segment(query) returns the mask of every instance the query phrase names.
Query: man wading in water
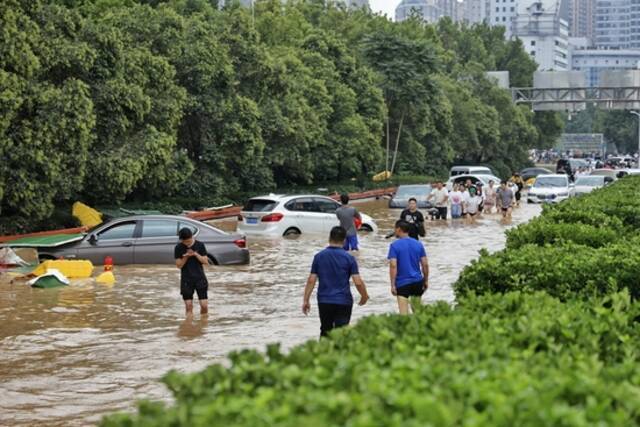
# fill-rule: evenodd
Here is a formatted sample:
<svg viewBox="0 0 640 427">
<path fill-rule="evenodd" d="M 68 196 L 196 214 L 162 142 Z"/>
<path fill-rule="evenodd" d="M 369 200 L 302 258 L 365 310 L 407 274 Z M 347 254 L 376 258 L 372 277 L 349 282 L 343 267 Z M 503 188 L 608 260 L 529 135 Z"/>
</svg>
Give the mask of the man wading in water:
<svg viewBox="0 0 640 427">
<path fill-rule="evenodd" d="M 397 299 L 400 314 L 405 315 L 409 313 L 409 297 L 421 297 L 428 287 L 428 283 L 429 269 L 426 252 L 423 245 L 418 241 L 409 237 L 410 224 L 405 221 L 401 220 L 395 223 L 395 232 L 398 239 L 390 245 L 388 257 L 390 261 L 390 272 L 391 292 Z"/>
<path fill-rule="evenodd" d="M 174 249 L 174 257 L 176 260 L 176 265 L 181 271 L 181 294 L 185 303 L 185 307 L 187 316 L 193 315 L 193 297 L 194 291 L 198 294 L 201 315 L 208 313 L 208 299 L 207 295 L 208 283 L 203 266 L 209 263 L 206 248 L 204 244 L 194 239 L 191 229 L 187 228 L 182 228 L 179 232 L 179 242 Z"/>
<path fill-rule="evenodd" d="M 403 210 L 399 218 L 409 223 L 411 227 L 409 234 L 411 238 L 418 240 L 420 236 L 424 237 L 426 233 L 424 226 L 424 217 L 422 213 L 417 209 L 417 200 L 414 198 L 409 198 L 408 209 Z M 387 237 L 391 237 L 392 235 Z"/>
<path fill-rule="evenodd" d="M 356 225 L 355 223 L 356 219 L 362 219 L 357 209 L 349 205 L 349 198 L 348 194 L 342 194 L 340 197 L 342 205 L 336 211 L 336 215 L 340 223 L 340 226 L 346 230 L 346 239 L 344 243 L 344 249 L 347 251 L 356 251 L 359 249 L 358 244 L 358 238 Z"/>
<path fill-rule="evenodd" d="M 310 298 L 317 281 L 319 278 L 319 286 L 317 296 L 321 328 L 321 337 L 326 336 L 332 329 L 348 325 L 351 317 L 353 303 L 353 299 L 350 288 L 350 279 L 352 278 L 360 297 L 359 305 L 364 305 L 369 298 L 365 285 L 359 274 L 357 262 L 354 257 L 343 249 L 344 244 L 347 234 L 344 228 L 337 226 L 331 229 L 328 247 L 315 255 L 304 292 L 302 311 L 306 316 L 310 310 Z"/>
</svg>

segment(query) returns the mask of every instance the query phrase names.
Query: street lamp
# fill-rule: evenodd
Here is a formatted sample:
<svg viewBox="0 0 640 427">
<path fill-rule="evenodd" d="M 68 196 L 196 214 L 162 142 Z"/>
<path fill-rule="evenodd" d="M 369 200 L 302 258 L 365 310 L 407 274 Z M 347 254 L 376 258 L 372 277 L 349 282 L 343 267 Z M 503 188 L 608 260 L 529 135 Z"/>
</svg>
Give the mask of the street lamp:
<svg viewBox="0 0 640 427">
<path fill-rule="evenodd" d="M 630 111 L 630 112 L 638 117 L 638 166 L 640 169 L 640 113 L 637 111 L 632 111 L 634 110 Z"/>
</svg>

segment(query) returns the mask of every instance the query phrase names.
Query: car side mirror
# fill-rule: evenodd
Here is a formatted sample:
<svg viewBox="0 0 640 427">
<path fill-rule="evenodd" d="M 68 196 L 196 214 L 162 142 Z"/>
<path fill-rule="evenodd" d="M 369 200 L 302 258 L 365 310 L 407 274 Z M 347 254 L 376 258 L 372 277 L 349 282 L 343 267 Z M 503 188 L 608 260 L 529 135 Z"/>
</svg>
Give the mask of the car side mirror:
<svg viewBox="0 0 640 427">
<path fill-rule="evenodd" d="M 95 245 L 97 243 L 98 239 L 96 234 L 91 234 L 89 237 L 88 242 L 93 245 Z"/>
</svg>

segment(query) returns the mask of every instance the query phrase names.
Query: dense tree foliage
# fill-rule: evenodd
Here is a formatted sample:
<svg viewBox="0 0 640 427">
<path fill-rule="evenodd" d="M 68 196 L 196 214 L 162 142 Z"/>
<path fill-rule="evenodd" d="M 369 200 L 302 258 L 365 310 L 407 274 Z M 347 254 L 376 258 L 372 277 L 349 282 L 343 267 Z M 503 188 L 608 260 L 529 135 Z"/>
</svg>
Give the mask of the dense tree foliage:
<svg viewBox="0 0 640 427">
<path fill-rule="evenodd" d="M 526 150 L 554 138 L 560 130 L 555 116 L 537 118 L 525 108 L 512 105 L 509 93 L 486 79 L 485 70 L 509 69 L 513 85 L 529 85 L 535 66 L 517 41 L 505 41 L 502 30 L 485 26 L 463 27 L 444 20 L 435 27 L 414 19 L 398 24 L 363 10 L 350 10 L 313 0 L 283 4 L 278 0 L 257 1 L 254 14 L 231 1 L 222 11 L 213 0 L 6 0 L 0 4 L 0 206 L 1 215 L 27 217 L 34 222 L 50 215 L 55 204 L 80 198 L 96 203 L 113 203 L 129 199 L 148 200 L 177 195 L 208 203 L 243 192 L 260 191 L 282 186 L 359 179 L 388 168 L 397 173 L 443 174 L 453 162 L 485 163 L 503 175 L 528 163 Z"/>
</svg>

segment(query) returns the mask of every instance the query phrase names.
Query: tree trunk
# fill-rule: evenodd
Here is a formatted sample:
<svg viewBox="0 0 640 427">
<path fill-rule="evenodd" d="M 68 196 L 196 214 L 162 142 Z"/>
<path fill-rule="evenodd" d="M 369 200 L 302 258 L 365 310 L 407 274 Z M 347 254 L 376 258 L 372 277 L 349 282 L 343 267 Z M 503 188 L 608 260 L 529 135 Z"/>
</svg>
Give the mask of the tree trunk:
<svg viewBox="0 0 640 427">
<path fill-rule="evenodd" d="M 399 146 L 399 142 L 402 130 L 404 118 L 405 116 L 405 112 L 403 112 L 401 117 L 400 120 L 396 138 L 394 153 L 390 171 L 393 173 L 395 167 L 397 156 Z"/>
</svg>

